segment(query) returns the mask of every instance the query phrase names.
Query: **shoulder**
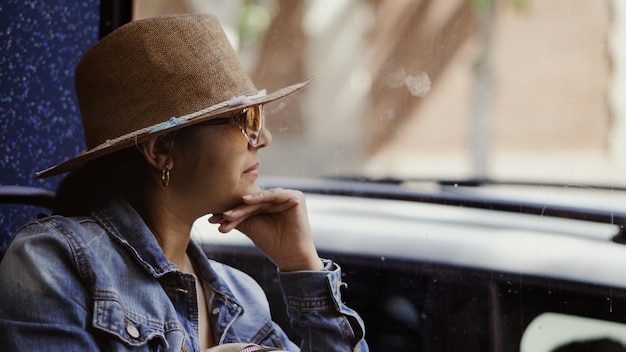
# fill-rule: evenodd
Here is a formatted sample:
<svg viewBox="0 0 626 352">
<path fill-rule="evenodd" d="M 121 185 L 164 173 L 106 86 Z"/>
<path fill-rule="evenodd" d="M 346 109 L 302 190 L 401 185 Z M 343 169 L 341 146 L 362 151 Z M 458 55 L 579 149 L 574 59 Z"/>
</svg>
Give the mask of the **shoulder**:
<svg viewBox="0 0 626 352">
<path fill-rule="evenodd" d="M 56 215 L 43 218 L 30 222 L 19 229 L 11 239 L 6 254 L 19 250 L 42 251 L 46 253 L 54 253 L 64 249 L 72 251 L 75 255 L 80 248 L 86 247 L 85 241 L 87 237 L 99 232 L 101 228 L 92 218 L 84 217 L 79 218 L 59 216 Z"/>
<path fill-rule="evenodd" d="M 0 293 L 3 299 L 18 302 L 22 300 L 31 300 L 42 292 L 47 292 L 50 297 L 55 293 L 67 293 L 78 297 L 79 285 L 75 284 L 78 279 L 83 281 L 88 277 L 83 269 L 80 253 L 86 245 L 77 244 L 76 234 L 89 219 L 76 219 L 53 216 L 34 221 L 22 227 L 13 237 L 0 263 L 0 281 L 4 283 L 0 289 Z M 22 292 L 16 292 L 11 288 L 20 287 Z"/>
<path fill-rule="evenodd" d="M 81 218 L 74 218 L 59 216 L 51 216 L 33 221 L 20 228 L 12 238 L 0 263 L 0 274 L 5 279 L 7 275 L 19 280 L 17 273 L 26 270 L 39 270 L 46 268 L 55 270 L 72 271 L 77 270 L 81 276 L 85 276 L 85 252 L 89 249 L 88 240 L 101 230 L 97 223 L 92 219 L 87 217 Z"/>
<path fill-rule="evenodd" d="M 65 242 L 67 243 L 68 237 L 75 237 L 86 232 L 89 232 L 88 228 L 95 225 L 93 219 L 87 217 L 79 218 L 74 218 L 59 216 L 49 216 L 28 223 L 19 229 L 11 239 L 8 250 L 28 244 L 32 245 L 37 244 L 40 246 L 53 245 L 58 245 Z"/>
<path fill-rule="evenodd" d="M 56 234 L 63 235 L 69 232 L 82 232 L 85 227 L 95 223 L 94 219 L 90 217 L 68 217 L 57 215 L 52 215 L 32 221 L 19 228 L 14 237 L 15 239 L 40 235 L 52 235 Z"/>
</svg>

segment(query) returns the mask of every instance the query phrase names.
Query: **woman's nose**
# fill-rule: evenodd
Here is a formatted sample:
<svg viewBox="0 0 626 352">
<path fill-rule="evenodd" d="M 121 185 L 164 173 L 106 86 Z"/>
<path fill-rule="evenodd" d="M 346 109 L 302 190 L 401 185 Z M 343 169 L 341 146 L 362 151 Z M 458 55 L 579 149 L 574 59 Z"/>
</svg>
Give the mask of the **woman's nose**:
<svg viewBox="0 0 626 352">
<path fill-rule="evenodd" d="M 258 143 L 254 148 L 260 149 L 266 147 L 270 145 L 272 140 L 272 135 L 266 127 L 263 127 L 261 131 L 260 130 L 260 135 Z"/>
</svg>

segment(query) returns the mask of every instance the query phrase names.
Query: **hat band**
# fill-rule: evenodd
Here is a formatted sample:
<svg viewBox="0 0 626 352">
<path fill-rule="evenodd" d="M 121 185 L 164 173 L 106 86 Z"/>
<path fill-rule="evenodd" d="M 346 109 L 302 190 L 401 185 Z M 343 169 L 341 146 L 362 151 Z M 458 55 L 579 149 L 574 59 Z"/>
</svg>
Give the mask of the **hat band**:
<svg viewBox="0 0 626 352">
<path fill-rule="evenodd" d="M 264 96 L 267 94 L 265 89 L 264 89 L 252 94 L 237 96 L 232 98 L 227 101 L 216 104 L 190 114 L 184 115 L 180 117 L 171 117 L 166 121 L 150 126 L 138 130 L 112 139 L 108 139 L 103 143 L 87 151 L 94 152 L 108 147 L 128 138 L 135 138 L 141 135 L 154 133 L 180 125 L 200 116 L 205 115 L 222 108 L 231 107 L 250 105 L 254 104 L 253 100 Z"/>
</svg>

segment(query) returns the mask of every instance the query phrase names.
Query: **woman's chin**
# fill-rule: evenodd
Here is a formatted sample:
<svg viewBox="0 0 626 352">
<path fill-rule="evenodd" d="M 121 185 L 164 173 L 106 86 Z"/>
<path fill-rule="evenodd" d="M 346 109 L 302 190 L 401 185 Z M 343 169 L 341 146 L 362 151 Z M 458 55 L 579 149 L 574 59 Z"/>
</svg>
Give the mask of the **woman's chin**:
<svg viewBox="0 0 626 352">
<path fill-rule="evenodd" d="M 247 194 L 253 194 L 261 192 L 262 189 L 258 184 L 254 183 L 248 188 L 250 189 L 248 193 L 247 191 Z"/>
<path fill-rule="evenodd" d="M 217 207 L 218 211 L 212 212 L 215 214 L 224 212 L 232 209 L 242 204 L 243 204 L 242 197 L 246 195 L 254 194 L 258 193 L 262 190 L 260 186 L 256 184 L 252 184 L 237 195 L 235 195 L 230 199 L 222 203 L 222 205 Z"/>
</svg>

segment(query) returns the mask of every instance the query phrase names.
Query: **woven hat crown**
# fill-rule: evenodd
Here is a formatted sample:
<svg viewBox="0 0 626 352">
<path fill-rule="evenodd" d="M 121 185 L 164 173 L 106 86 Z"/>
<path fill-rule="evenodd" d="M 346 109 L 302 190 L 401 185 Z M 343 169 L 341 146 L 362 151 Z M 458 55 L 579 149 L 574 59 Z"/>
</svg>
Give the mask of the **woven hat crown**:
<svg viewBox="0 0 626 352">
<path fill-rule="evenodd" d="M 86 53 L 77 66 L 75 84 L 80 107 L 86 144 L 91 149 L 107 141 L 165 121 L 170 118 L 189 114 L 238 96 L 254 93 L 256 90 L 240 63 L 236 54 L 215 16 L 207 14 L 191 14 L 159 17 L 131 22 L 108 35 Z"/>
</svg>

